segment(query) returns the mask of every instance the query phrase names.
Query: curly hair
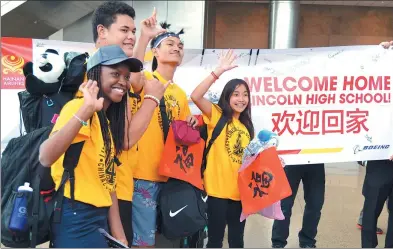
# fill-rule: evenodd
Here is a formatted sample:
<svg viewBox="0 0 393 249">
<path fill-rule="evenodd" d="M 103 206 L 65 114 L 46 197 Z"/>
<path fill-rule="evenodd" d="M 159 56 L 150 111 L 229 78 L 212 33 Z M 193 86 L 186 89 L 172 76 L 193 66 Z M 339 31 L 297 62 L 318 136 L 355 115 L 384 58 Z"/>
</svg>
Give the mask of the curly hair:
<svg viewBox="0 0 393 249">
<path fill-rule="evenodd" d="M 119 1 L 108 1 L 99 6 L 93 13 L 92 22 L 93 38 L 94 42 L 96 42 L 98 38 L 97 26 L 99 25 L 103 25 L 104 27 L 108 28 L 115 22 L 116 22 L 117 15 L 127 15 L 131 17 L 133 19 L 135 19 L 135 9 L 126 3 Z"/>
</svg>

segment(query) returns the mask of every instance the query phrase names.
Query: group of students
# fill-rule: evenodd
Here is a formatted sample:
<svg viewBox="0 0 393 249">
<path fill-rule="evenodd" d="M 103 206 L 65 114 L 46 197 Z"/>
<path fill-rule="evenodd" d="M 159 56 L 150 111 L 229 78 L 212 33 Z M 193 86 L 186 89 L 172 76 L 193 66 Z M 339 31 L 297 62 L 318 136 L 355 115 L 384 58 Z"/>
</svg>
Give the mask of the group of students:
<svg viewBox="0 0 393 249">
<path fill-rule="evenodd" d="M 48 139 L 41 145 L 39 158 L 42 165 L 51 168 L 51 173 L 56 186 L 60 185 L 67 148 L 72 144 L 84 142 L 78 165 L 75 170 L 74 202 L 71 198 L 69 182 L 65 185 L 61 223 L 54 223 L 52 227 L 51 246 L 56 247 L 86 247 L 105 248 L 108 244 L 97 229 L 102 228 L 110 231 L 111 235 L 125 244 L 135 247 L 155 247 L 157 215 L 157 199 L 161 188 L 167 178 L 157 173 L 164 146 L 163 119 L 160 112 L 160 99 L 164 99 L 169 121 L 182 120 L 194 128 L 203 123 L 207 125 L 209 138 L 221 115 L 225 115 L 229 121 L 223 131 L 215 141 L 208 155 L 204 183 L 208 198 L 208 247 L 217 248 L 222 247 L 225 229 L 228 224 L 228 242 L 230 247 L 244 247 L 244 233 L 245 221 L 240 222 L 241 204 L 237 183 L 238 171 L 244 149 L 254 137 L 254 129 L 251 116 L 250 89 L 243 79 L 232 79 L 225 85 L 217 105 L 204 98 L 205 93 L 223 73 L 234 68 L 237 56 L 230 50 L 221 55 L 218 65 L 192 92 L 191 99 L 202 112 L 203 121 L 191 114 L 186 94 L 173 80 L 176 69 L 182 61 L 184 53 L 184 44 L 181 38 L 183 31 L 175 32 L 167 30 L 169 25 L 158 27 L 155 9 L 151 17 L 141 22 L 141 33 L 136 47 L 135 10 L 127 4 L 119 1 L 110 1 L 104 3 L 94 11 L 92 23 L 96 52 L 88 59 L 86 79 L 75 98 L 64 106 Z M 286 166 L 287 175 L 296 174 L 295 178 L 288 177 L 294 194 L 283 201 L 283 210 L 286 221 L 276 221 L 273 230 L 273 247 L 285 247 L 291 210 L 298 185 L 302 179 L 309 182 L 309 198 L 314 198 L 316 204 L 307 204 L 306 209 L 309 225 L 303 232 L 306 244 L 301 247 L 315 247 L 315 237 L 324 195 L 324 164 L 319 167 L 305 166 Z M 154 56 L 152 71 L 143 70 L 144 54 L 149 43 Z M 319 189 L 315 187 L 317 173 L 323 178 Z M 235 141 L 227 138 L 227 132 L 237 133 Z M 308 213 L 307 208 L 316 209 Z M 235 146 L 241 146 L 233 153 Z"/>
<path fill-rule="evenodd" d="M 198 118 L 191 114 L 186 93 L 172 81 L 176 70 L 182 61 L 184 53 L 182 37 L 183 31 L 173 32 L 166 29 L 168 24 L 158 28 L 155 9 L 152 16 L 141 23 L 141 34 L 134 52 L 136 30 L 134 22 L 135 12 L 133 8 L 125 3 L 117 1 L 104 2 L 93 14 L 93 33 L 97 49 L 87 61 L 87 71 L 85 80 L 76 96 L 63 107 L 50 135 L 41 145 L 39 155 L 40 163 L 46 167 L 51 167 L 51 175 L 58 189 L 64 172 L 63 163 L 70 155 L 66 153 L 71 144 L 84 142 L 75 174 L 73 197 L 70 192 L 70 183 L 66 182 L 61 212 L 61 222 L 52 224 L 51 247 L 89 247 L 102 248 L 107 247 L 107 243 L 97 229 L 102 228 L 110 232 L 112 236 L 129 246 L 138 247 L 154 247 L 157 222 L 157 200 L 161 187 L 168 178 L 158 174 L 158 168 L 164 147 L 163 120 L 159 107 L 161 98 L 165 101 L 166 111 L 169 121 L 180 120 L 195 128 L 201 124 Z M 221 115 L 225 115 L 229 120 L 224 129 L 237 133 L 236 141 L 228 140 L 225 132 L 221 133 L 212 147 L 207 160 L 204 183 L 208 196 L 208 247 L 222 247 L 225 227 L 229 225 L 229 243 L 231 247 L 244 247 L 243 238 L 245 222 L 240 222 L 241 206 L 239 191 L 236 184 L 243 150 L 254 136 L 254 128 L 251 120 L 250 91 L 245 81 L 240 79 L 233 79 L 226 84 L 218 104 L 214 104 L 203 97 L 214 82 L 225 72 L 235 67 L 234 62 L 237 56 L 230 50 L 221 56 L 219 64 L 193 92 L 191 98 L 201 111 L 210 137 Z M 154 56 L 152 72 L 143 69 L 143 58 L 149 42 Z M 242 147 L 235 153 L 228 153 L 236 144 Z"/>
</svg>

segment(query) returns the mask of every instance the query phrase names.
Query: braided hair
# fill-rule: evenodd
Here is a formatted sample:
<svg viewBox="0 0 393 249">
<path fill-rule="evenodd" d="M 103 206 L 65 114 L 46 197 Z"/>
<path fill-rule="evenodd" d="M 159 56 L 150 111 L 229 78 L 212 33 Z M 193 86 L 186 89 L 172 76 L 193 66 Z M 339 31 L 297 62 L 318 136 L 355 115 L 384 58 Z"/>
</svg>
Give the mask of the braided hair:
<svg viewBox="0 0 393 249">
<path fill-rule="evenodd" d="M 115 152 L 115 156 L 119 156 L 123 150 L 124 141 L 125 123 L 126 116 L 127 94 L 126 94 L 119 103 L 112 102 L 109 106 L 106 111 L 102 110 L 97 112 L 101 128 L 102 135 L 104 142 L 106 158 L 106 164 L 108 165 L 111 159 L 111 149 L 112 145 L 111 134 L 114 144 Z M 104 94 L 102 90 L 101 73 L 101 66 L 99 65 L 90 70 L 87 74 L 88 79 L 95 81 L 97 81 L 97 85 L 99 88 L 98 98 L 102 97 L 105 98 Z"/>
</svg>

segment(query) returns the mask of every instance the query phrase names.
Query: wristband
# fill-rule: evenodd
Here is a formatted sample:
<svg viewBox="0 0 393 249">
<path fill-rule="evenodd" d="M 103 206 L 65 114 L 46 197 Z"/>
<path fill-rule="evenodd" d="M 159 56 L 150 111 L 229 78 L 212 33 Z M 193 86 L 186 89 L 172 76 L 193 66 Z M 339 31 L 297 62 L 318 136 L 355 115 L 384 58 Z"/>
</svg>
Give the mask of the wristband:
<svg viewBox="0 0 393 249">
<path fill-rule="evenodd" d="M 152 95 L 146 95 L 145 94 L 144 99 L 148 99 L 153 100 L 156 104 L 158 107 L 160 103 L 160 100 L 154 96 Z"/>
<path fill-rule="evenodd" d="M 220 79 L 219 78 L 212 70 L 211 74 L 215 79 L 216 80 Z"/>
<path fill-rule="evenodd" d="M 72 115 L 83 125 L 81 126 L 86 126 L 89 124 L 87 122 L 82 120 L 77 116 L 74 114 Z"/>
</svg>

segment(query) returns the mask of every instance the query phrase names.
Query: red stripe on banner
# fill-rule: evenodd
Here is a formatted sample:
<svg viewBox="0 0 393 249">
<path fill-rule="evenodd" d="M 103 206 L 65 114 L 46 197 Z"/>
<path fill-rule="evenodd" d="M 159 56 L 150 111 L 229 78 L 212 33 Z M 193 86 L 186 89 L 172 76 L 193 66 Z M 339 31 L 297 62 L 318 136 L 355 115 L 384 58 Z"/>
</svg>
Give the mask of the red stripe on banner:
<svg viewBox="0 0 393 249">
<path fill-rule="evenodd" d="M 279 150 L 278 153 L 279 155 L 288 154 L 299 154 L 301 150 L 299 149 L 297 150 Z"/>
<path fill-rule="evenodd" d="M 24 38 L 2 37 L 1 40 L 1 89 L 25 89 L 25 78 L 23 72 L 23 68 L 26 63 L 32 61 L 32 38 Z"/>
</svg>

